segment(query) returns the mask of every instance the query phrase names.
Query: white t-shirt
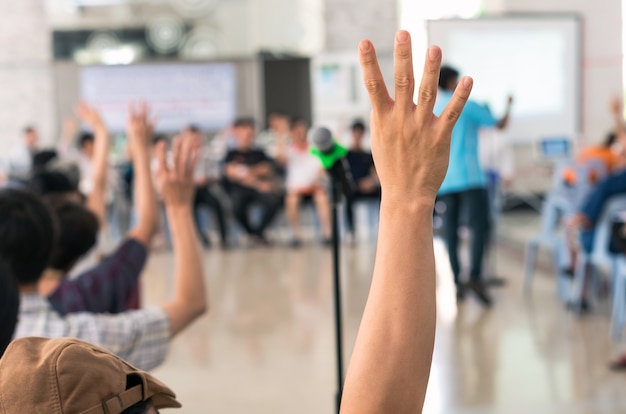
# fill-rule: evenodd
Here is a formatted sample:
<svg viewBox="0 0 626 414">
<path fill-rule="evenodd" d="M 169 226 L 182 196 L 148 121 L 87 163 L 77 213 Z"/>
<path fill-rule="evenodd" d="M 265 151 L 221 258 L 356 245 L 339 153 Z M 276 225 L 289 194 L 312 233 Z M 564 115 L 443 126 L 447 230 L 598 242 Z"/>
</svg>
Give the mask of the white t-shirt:
<svg viewBox="0 0 626 414">
<path fill-rule="evenodd" d="M 308 149 L 303 150 L 290 146 L 287 151 L 287 164 L 286 168 L 287 174 L 286 185 L 288 190 L 294 190 L 305 187 L 308 187 L 318 183 L 322 169 L 321 161 L 311 154 Z"/>
</svg>

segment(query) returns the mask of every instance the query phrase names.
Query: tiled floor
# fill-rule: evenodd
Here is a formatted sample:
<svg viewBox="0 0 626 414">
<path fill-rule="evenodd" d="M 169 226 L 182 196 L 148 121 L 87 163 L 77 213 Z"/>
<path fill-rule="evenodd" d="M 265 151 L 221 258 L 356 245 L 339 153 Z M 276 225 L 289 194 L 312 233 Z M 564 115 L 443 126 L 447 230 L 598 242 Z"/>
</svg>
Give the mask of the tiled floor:
<svg viewBox="0 0 626 414">
<path fill-rule="evenodd" d="M 330 252 L 312 244 L 296 251 L 283 248 L 206 252 L 205 259 L 211 302 L 211 312 L 174 342 L 166 364 L 154 372 L 174 388 L 184 405 L 183 413 L 260 413 L 333 413 L 336 387 L 331 262 Z M 522 296 L 521 281 L 522 270 L 519 252 L 503 248 L 493 255 L 491 269 L 508 280 L 507 286 L 493 291 L 496 303 L 492 310 L 485 310 L 471 297 L 458 308 L 453 295 L 452 283 L 443 247 L 436 241 L 438 268 L 438 331 L 433 365 L 425 409 L 426 414 L 451 413 L 533 413 L 626 413 L 626 374 L 616 374 L 606 370 L 606 361 L 620 349 L 608 337 L 608 311 L 602 307 L 589 316 L 578 318 L 567 312 L 555 299 L 555 283 L 546 273 L 535 279 L 532 299 Z M 346 360 L 352 347 L 369 286 L 374 258 L 374 244 L 364 242 L 353 248 L 347 247 L 343 250 L 344 321 Z M 146 304 L 163 302 L 171 290 L 173 262 L 171 254 L 163 253 L 151 257 L 144 279 Z M 506 224 L 515 227 L 528 221 L 517 218 Z"/>
</svg>

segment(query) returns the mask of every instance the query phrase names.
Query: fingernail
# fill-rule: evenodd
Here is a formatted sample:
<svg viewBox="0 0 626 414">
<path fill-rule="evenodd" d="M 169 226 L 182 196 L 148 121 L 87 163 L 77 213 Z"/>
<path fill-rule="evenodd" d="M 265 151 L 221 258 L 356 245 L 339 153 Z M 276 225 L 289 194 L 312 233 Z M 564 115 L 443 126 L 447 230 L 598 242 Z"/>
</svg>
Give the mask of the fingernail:
<svg viewBox="0 0 626 414">
<path fill-rule="evenodd" d="M 472 82 L 472 79 L 469 77 L 464 77 L 462 81 L 464 87 L 467 87 L 471 86 Z"/>
<path fill-rule="evenodd" d="M 408 42 L 409 38 L 409 33 L 406 31 L 399 31 L 396 36 L 398 41 L 399 42 L 404 43 Z"/>
<path fill-rule="evenodd" d="M 438 47 L 432 46 L 428 48 L 428 55 L 429 59 L 434 60 L 438 58 L 440 53 L 440 49 Z"/>
<path fill-rule="evenodd" d="M 361 51 L 366 52 L 370 50 L 371 48 L 371 42 L 367 40 L 362 40 L 360 43 L 359 47 Z"/>
</svg>

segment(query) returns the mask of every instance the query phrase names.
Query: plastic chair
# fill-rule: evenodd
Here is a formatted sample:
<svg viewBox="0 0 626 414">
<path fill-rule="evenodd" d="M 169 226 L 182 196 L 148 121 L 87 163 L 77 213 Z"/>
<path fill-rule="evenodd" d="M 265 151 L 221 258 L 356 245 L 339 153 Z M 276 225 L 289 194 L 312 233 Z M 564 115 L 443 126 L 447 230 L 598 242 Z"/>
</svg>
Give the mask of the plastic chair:
<svg viewBox="0 0 626 414">
<path fill-rule="evenodd" d="M 616 262 L 619 256 L 610 253 L 609 249 L 611 225 L 616 215 L 626 211 L 626 195 L 611 197 L 607 203 L 601 216 L 596 225 L 593 245 L 593 249 L 591 253 L 583 252 L 579 254 L 575 269 L 574 281 L 572 285 L 572 291 L 570 299 L 576 306 L 579 312 L 588 275 L 592 284 L 598 283 L 599 268 L 610 266 L 613 280 L 616 281 L 619 273 L 619 267 Z M 595 289 L 591 289 L 592 295 L 596 298 Z"/>
<path fill-rule="evenodd" d="M 626 319 L 626 256 L 620 255 L 616 260 L 615 266 L 613 290 L 613 298 L 611 322 L 611 335 L 613 339 L 617 341 L 621 339 Z"/>
</svg>

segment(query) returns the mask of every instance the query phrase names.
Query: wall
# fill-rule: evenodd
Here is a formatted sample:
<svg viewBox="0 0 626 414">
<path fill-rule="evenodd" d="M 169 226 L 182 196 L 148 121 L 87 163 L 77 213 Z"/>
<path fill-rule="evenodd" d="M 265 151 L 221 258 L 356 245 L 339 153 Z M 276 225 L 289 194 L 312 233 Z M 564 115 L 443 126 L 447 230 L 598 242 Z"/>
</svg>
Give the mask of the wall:
<svg viewBox="0 0 626 414">
<path fill-rule="evenodd" d="M 42 144 L 52 142 L 56 131 L 54 123 L 53 98 L 53 87 L 51 71 L 49 36 L 42 0 L 22 0 L 18 1 L 0 1 L 0 109 L 0 131 L 0 156 L 6 155 L 20 136 L 22 128 L 29 123 L 36 126 L 40 133 Z"/>
<path fill-rule="evenodd" d="M 583 145 L 599 142 L 613 124 L 609 110 L 610 99 L 614 96 L 620 96 L 622 92 L 622 24 L 621 1 L 617 0 L 502 0 L 487 0 L 485 6 L 486 13 L 533 13 L 538 12 L 551 13 L 576 12 L 583 18 L 583 136 L 581 140 Z"/>
</svg>

